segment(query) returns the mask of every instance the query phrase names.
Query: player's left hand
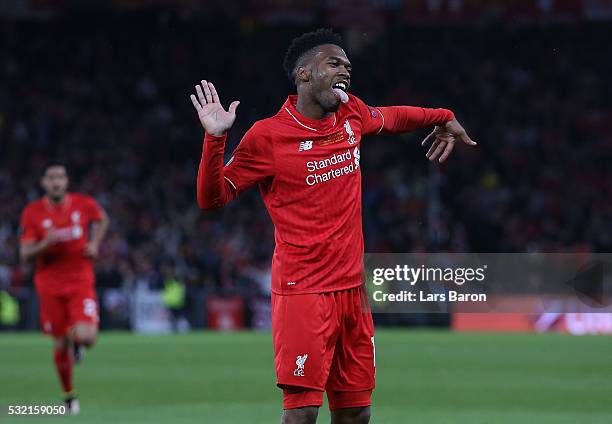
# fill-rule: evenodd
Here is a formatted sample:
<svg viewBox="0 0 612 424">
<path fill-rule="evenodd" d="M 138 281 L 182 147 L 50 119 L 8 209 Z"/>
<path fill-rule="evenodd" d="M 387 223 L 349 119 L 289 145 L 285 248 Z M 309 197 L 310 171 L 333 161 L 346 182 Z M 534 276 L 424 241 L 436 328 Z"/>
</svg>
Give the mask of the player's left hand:
<svg viewBox="0 0 612 424">
<path fill-rule="evenodd" d="M 89 257 L 93 259 L 97 258 L 99 248 L 97 244 L 92 242 L 88 242 L 85 247 L 84 252 L 85 256 Z"/>
<path fill-rule="evenodd" d="M 436 128 L 423 141 L 420 145 L 425 146 L 430 142 L 432 143 L 426 155 L 429 160 L 432 161 L 439 157 L 438 161 L 441 163 L 445 161 L 452 151 L 456 140 L 459 139 L 469 146 L 474 146 L 478 144 L 472 140 L 459 122 L 455 118 L 445 124 L 434 127 Z"/>
</svg>

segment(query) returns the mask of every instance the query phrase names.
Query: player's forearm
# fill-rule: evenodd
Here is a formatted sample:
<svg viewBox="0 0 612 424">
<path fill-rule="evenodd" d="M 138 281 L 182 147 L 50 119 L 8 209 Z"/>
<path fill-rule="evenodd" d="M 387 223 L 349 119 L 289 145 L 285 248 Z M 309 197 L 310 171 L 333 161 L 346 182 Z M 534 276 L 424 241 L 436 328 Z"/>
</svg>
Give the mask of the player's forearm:
<svg viewBox="0 0 612 424">
<path fill-rule="evenodd" d="M 224 177 L 224 167 L 223 160 L 226 134 L 218 137 L 207 134 L 205 138 L 203 148 L 201 160 L 199 165 L 197 181 L 197 198 L 199 207 L 203 209 L 213 209 L 222 207 L 235 197 L 235 191 Z"/>
<path fill-rule="evenodd" d="M 26 243 L 20 245 L 20 257 L 22 262 L 27 262 L 34 258 L 45 250 L 49 246 L 45 239 L 37 243 Z"/>
<path fill-rule="evenodd" d="M 382 131 L 393 134 L 398 133 L 408 132 L 437 125 L 441 125 L 455 118 L 453 112 L 447 109 L 434 109 L 410 106 L 389 106 L 378 108 L 384 119 Z"/>
<path fill-rule="evenodd" d="M 93 223 L 92 226 L 92 231 L 91 242 L 99 246 L 107 232 L 109 225 L 109 218 L 106 212 L 102 212 L 102 216 L 100 220 Z"/>
</svg>

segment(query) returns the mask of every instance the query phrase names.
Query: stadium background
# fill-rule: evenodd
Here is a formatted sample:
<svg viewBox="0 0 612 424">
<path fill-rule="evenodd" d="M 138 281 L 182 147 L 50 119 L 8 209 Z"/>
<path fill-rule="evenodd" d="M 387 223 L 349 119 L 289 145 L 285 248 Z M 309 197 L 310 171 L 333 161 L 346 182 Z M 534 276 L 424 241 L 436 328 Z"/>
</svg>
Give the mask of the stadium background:
<svg viewBox="0 0 612 424">
<path fill-rule="evenodd" d="M 65 162 L 69 170 L 72 189 L 93 194 L 111 216 L 111 229 L 102 247 L 96 268 L 103 328 L 158 332 L 169 331 L 169 316 L 163 299 L 168 280 L 178 280 L 186 291 L 179 329 L 269 327 L 269 263 L 273 246 L 272 225 L 255 189 L 219 212 L 199 212 L 195 198 L 195 177 L 200 156 L 202 131 L 187 95 L 202 77 L 215 82 L 226 104 L 235 99 L 242 101 L 230 135 L 229 152 L 253 122 L 276 112 L 292 88 L 280 65 L 286 48 L 292 37 L 320 26 L 331 26 L 343 34 L 354 69 L 352 91 L 371 105 L 407 104 L 451 108 L 480 146 L 476 149 L 458 148 L 444 166 L 428 164 L 418 143 L 427 132 L 395 137 L 371 137 L 362 146 L 364 224 L 366 252 L 610 252 L 612 248 L 612 117 L 610 76 L 612 72 L 612 3 L 601 0 L 486 1 L 482 0 L 247 1 L 243 2 L 20 0 L 0 3 L 0 289 L 4 294 L 1 329 L 34 330 L 38 327 L 37 306 L 31 284 L 31 269 L 18 263 L 18 219 L 24 204 L 40 195 L 38 180 L 50 158 Z M 612 371 L 602 352 L 610 352 L 609 338 L 575 342 L 550 336 L 499 336 L 459 339 L 449 333 L 380 332 L 391 347 L 387 377 L 386 405 L 420 393 L 415 381 L 402 383 L 391 373 L 411 368 L 402 358 L 416 360 L 424 378 L 455 351 L 464 372 L 435 378 L 455 383 L 481 368 L 485 369 L 465 396 L 453 398 L 453 384 L 424 402 L 434 411 L 438 401 L 453 407 L 491 397 L 489 415 L 467 411 L 464 422 L 496 422 L 494 411 L 505 408 L 486 392 L 496 378 L 508 378 L 510 390 L 525 390 L 514 399 L 520 407 L 537 409 L 528 399 L 544 391 L 555 394 L 539 403 L 538 422 L 609 422 L 612 412 L 594 388 L 610 391 L 610 383 L 600 377 Z M 161 338 L 151 342 L 160 364 L 168 360 L 173 342 L 207 355 L 201 343 L 209 344 L 221 358 L 238 346 L 260 346 L 255 356 L 268 371 L 260 384 L 271 394 L 270 337 L 246 334 L 202 336 L 192 334 L 181 339 Z M 25 376 L 3 367 L 15 361 L 25 361 L 33 374 L 4 399 L 38 399 L 27 386 L 39 372 L 34 354 L 22 356 L 29 347 L 46 355 L 41 335 L 0 335 L 2 373 L 14 381 Z M 148 349 L 130 336 L 109 334 L 100 344 L 82 378 L 94 386 L 125 344 L 140 355 Z M 377 325 L 449 326 L 448 315 L 376 316 Z M 552 357 L 554 365 L 572 367 L 572 377 L 547 370 L 546 384 L 527 390 L 528 375 L 540 374 Z M 490 355 L 511 362 L 523 371 L 501 375 Z M 531 364 L 515 364 L 494 346 L 503 346 L 512 355 L 532 360 Z M 410 346 L 427 344 L 431 361 L 426 364 Z M 426 411 L 417 422 L 446 422 L 443 417 Z M 519 410 L 510 409 L 507 423 L 523 419 Z M 572 389 L 574 412 L 562 409 Z M 557 393 L 557 379 L 567 378 L 566 392 Z M 401 408 L 387 414 L 390 423 L 403 415 Z M 53 376 L 47 371 L 46 387 L 54 388 Z M 97 409 L 104 410 L 104 395 L 99 392 Z M 476 346 L 478 365 L 468 357 Z M 197 355 L 188 356 L 197 374 Z M 178 406 L 164 413 L 180 415 Z M 143 417 L 134 411 L 133 422 Z"/>
</svg>

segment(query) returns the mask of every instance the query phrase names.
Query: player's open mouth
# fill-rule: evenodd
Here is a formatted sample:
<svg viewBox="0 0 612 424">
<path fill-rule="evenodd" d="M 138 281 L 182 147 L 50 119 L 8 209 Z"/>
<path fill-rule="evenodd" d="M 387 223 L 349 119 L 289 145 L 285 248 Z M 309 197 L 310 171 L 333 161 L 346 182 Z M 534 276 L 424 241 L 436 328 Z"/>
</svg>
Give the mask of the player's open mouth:
<svg viewBox="0 0 612 424">
<path fill-rule="evenodd" d="M 347 103 L 349 99 L 349 98 L 346 92 L 349 86 L 348 81 L 343 80 L 337 82 L 332 85 L 332 90 L 337 98 L 343 103 Z"/>
<path fill-rule="evenodd" d="M 339 81 L 333 84 L 332 87 L 333 88 L 337 88 L 342 90 L 346 92 L 348 89 L 348 82 L 343 80 L 344 81 Z"/>
</svg>

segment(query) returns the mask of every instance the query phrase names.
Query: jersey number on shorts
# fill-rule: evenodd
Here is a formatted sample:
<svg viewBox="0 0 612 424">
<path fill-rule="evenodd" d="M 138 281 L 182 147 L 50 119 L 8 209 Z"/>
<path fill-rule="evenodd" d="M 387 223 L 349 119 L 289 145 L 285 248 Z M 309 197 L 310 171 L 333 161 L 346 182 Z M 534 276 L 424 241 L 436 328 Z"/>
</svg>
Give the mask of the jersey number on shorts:
<svg viewBox="0 0 612 424">
<path fill-rule="evenodd" d="M 94 300 L 90 298 L 87 298 L 83 300 L 84 309 L 83 311 L 85 315 L 89 317 L 96 318 L 97 316 L 97 306 L 95 300 Z"/>
</svg>

